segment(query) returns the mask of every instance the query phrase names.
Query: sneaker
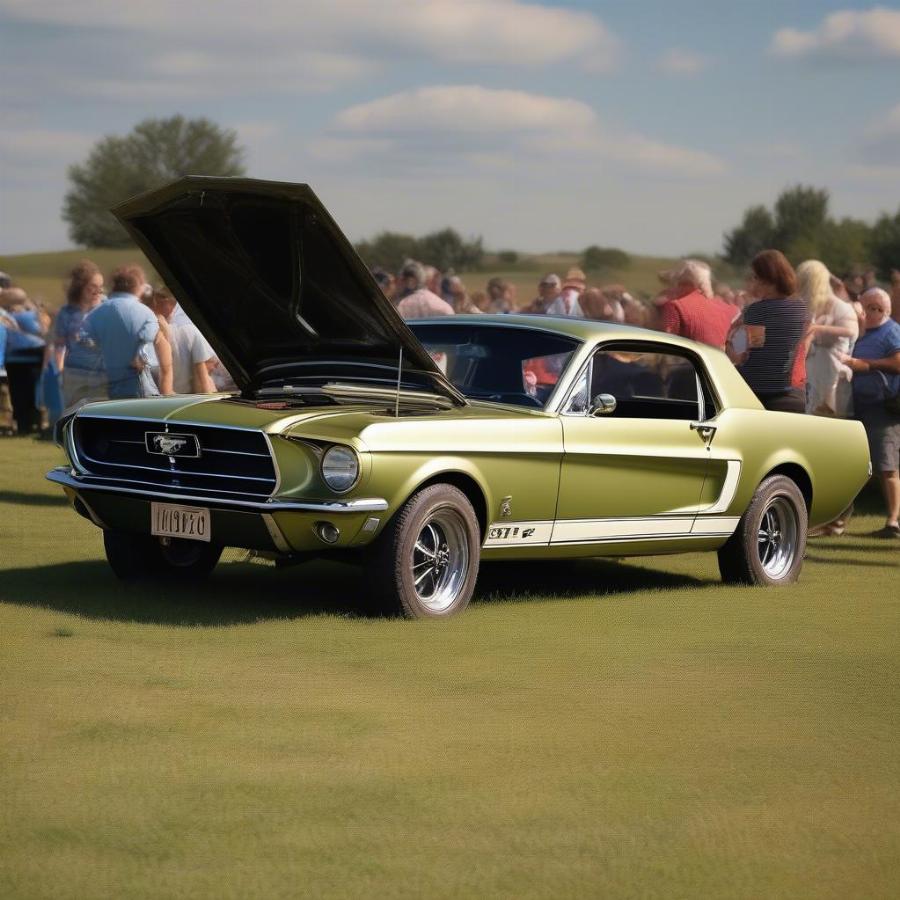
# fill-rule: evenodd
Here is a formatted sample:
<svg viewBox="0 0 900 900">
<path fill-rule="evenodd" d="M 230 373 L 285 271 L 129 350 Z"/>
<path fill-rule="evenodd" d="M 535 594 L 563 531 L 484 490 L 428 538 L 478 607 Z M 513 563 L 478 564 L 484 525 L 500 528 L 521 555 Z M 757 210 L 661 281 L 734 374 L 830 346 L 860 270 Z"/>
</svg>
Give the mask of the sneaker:
<svg viewBox="0 0 900 900">
<path fill-rule="evenodd" d="M 900 539 L 900 526 L 896 525 L 885 525 L 884 527 L 872 533 L 873 538 L 874 537 L 885 539 Z"/>
</svg>

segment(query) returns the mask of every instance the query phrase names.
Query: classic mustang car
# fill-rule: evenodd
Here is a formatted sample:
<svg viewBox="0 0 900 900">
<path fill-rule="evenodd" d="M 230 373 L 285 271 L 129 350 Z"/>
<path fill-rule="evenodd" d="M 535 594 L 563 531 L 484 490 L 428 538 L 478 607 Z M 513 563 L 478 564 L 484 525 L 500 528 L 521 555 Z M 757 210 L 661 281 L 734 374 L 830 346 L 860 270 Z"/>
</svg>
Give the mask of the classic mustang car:
<svg viewBox="0 0 900 900">
<path fill-rule="evenodd" d="M 724 581 L 783 586 L 798 579 L 809 524 L 827 523 L 847 507 L 870 474 L 866 438 L 859 423 L 765 411 L 723 353 L 678 337 L 607 323 L 537 316 L 461 316 L 404 323 L 309 187 L 249 180 L 189 177 L 123 204 L 115 212 L 210 342 L 240 388 L 234 395 L 179 396 L 89 404 L 63 418 L 59 437 L 70 461 L 47 476 L 62 486 L 76 510 L 102 528 L 108 562 L 125 579 L 163 570 L 186 578 L 208 574 L 225 546 L 245 547 L 287 562 L 325 553 L 353 555 L 370 568 L 372 596 L 410 617 L 443 617 L 463 610 L 472 596 L 480 561 L 716 551 Z"/>
</svg>

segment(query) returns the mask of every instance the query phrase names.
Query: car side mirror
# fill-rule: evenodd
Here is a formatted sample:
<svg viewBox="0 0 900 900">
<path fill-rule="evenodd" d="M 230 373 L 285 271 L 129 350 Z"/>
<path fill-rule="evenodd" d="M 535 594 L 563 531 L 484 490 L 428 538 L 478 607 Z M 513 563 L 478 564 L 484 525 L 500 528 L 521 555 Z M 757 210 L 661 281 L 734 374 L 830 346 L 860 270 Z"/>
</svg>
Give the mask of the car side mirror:
<svg viewBox="0 0 900 900">
<path fill-rule="evenodd" d="M 589 412 L 590 417 L 598 417 L 612 414 L 615 410 L 617 405 L 616 399 L 613 395 L 602 393 L 597 395 L 593 398 Z"/>
</svg>

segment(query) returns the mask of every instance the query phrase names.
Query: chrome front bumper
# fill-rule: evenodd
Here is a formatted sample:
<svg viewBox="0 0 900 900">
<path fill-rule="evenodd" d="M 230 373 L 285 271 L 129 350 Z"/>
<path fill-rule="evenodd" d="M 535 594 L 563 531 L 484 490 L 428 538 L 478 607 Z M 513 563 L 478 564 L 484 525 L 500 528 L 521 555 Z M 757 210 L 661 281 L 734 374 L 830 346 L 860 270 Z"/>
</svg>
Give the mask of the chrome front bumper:
<svg viewBox="0 0 900 900">
<path fill-rule="evenodd" d="M 119 480 L 95 476 L 73 474 L 72 468 L 63 466 L 52 469 L 45 477 L 50 481 L 78 491 L 96 491 L 151 500 L 196 503 L 219 508 L 268 513 L 291 511 L 315 512 L 325 515 L 352 513 L 381 512 L 388 509 L 388 501 L 382 498 L 362 498 L 343 501 L 293 500 L 254 500 L 226 497 L 219 494 L 200 495 L 181 492 L 167 492 L 159 490 L 159 486 L 135 487 L 133 482 L 126 484 Z"/>
</svg>

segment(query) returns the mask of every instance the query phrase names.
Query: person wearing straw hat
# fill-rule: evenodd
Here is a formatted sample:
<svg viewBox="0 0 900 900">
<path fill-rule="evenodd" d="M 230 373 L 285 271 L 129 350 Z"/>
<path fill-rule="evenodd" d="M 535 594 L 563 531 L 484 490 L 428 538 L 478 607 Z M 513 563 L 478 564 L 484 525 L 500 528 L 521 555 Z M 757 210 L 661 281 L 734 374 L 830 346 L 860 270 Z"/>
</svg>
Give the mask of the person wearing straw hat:
<svg viewBox="0 0 900 900">
<path fill-rule="evenodd" d="M 569 269 L 562 284 L 562 291 L 560 295 L 547 309 L 547 315 L 554 315 L 584 318 L 584 313 L 579 302 L 580 295 L 584 292 L 586 285 L 586 278 L 584 272 L 576 266 Z"/>
</svg>

